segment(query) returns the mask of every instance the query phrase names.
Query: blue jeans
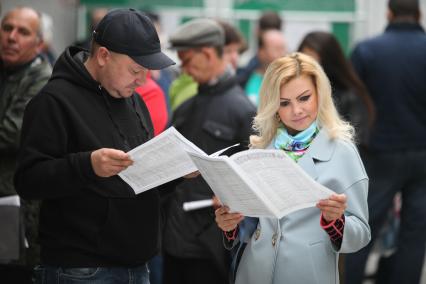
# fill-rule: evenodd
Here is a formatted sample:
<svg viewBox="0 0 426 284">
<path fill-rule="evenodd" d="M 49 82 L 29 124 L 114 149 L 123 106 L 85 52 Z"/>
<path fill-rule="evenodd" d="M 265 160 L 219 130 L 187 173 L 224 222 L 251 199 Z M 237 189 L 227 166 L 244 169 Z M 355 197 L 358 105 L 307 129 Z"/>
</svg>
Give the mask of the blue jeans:
<svg viewBox="0 0 426 284">
<path fill-rule="evenodd" d="M 60 284 L 64 283 L 69 284 L 142 284 L 149 284 L 149 271 L 146 265 L 135 267 L 136 268 L 114 267 L 104 267 L 82 268 L 66 268 L 47 266 L 37 266 L 34 268 L 35 284 Z"/>
<path fill-rule="evenodd" d="M 162 279 L 163 273 L 163 259 L 162 255 L 157 255 L 151 259 L 148 263 L 148 267 L 150 272 L 150 283 L 153 284 L 161 284 L 163 283 Z"/>
</svg>

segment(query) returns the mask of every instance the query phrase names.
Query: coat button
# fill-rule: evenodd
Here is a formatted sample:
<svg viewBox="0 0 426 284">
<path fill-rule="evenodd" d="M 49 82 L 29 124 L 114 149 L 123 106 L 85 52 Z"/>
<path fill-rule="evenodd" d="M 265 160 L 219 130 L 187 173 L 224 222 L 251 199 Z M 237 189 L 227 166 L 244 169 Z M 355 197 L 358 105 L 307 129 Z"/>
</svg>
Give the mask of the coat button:
<svg viewBox="0 0 426 284">
<path fill-rule="evenodd" d="M 221 135 L 221 131 L 219 130 L 215 130 L 215 136 L 220 136 Z"/>
<path fill-rule="evenodd" d="M 260 228 L 256 229 L 255 234 L 255 240 L 259 240 L 258 239 L 260 236 L 260 229 L 258 229 Z"/>
<path fill-rule="evenodd" d="M 277 234 L 274 234 L 272 237 L 272 245 L 275 246 L 276 244 L 277 238 Z"/>
</svg>

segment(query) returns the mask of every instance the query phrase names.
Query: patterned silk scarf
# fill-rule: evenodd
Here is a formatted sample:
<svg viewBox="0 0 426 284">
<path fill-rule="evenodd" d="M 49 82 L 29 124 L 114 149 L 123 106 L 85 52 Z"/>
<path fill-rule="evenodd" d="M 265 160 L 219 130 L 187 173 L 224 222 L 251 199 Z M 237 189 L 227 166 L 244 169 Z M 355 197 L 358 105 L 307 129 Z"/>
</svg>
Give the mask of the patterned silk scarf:
<svg viewBox="0 0 426 284">
<path fill-rule="evenodd" d="M 274 148 L 283 150 L 296 162 L 302 157 L 309 147 L 311 143 L 316 136 L 319 131 L 315 120 L 308 128 L 297 134 L 295 136 L 291 136 L 283 126 L 278 128 L 274 143 Z"/>
</svg>

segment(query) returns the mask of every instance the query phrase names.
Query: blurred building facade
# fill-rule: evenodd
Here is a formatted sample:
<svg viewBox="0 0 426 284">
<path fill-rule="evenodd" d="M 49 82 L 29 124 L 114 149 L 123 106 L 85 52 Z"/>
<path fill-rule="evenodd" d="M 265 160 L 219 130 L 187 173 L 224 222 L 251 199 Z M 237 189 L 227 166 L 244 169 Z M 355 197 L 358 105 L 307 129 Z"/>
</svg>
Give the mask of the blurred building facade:
<svg viewBox="0 0 426 284">
<path fill-rule="evenodd" d="M 224 19 L 239 27 L 249 44 L 249 50 L 242 56 L 242 63 L 249 58 L 256 48 L 256 40 L 254 33 L 257 19 L 263 10 L 271 9 L 279 12 L 284 20 L 283 32 L 288 42 L 290 51 L 294 51 L 305 34 L 313 30 L 322 30 L 331 32 L 336 36 L 346 52 L 350 51 L 353 45 L 360 40 L 378 34 L 383 31 L 386 24 L 386 6 L 387 0 L 329 0 L 325 1 L 309 0 L 204 0 L 43 0 L 39 1 L 23 0 L 2 0 L 2 14 L 16 5 L 29 5 L 52 16 L 54 27 L 54 33 L 52 41 L 53 48 L 59 53 L 67 46 L 77 40 L 87 37 L 90 11 L 98 7 L 132 7 L 152 11 L 158 14 L 165 34 L 170 34 L 181 23 L 195 17 L 203 16 Z M 420 0 L 422 10 L 426 12 L 426 0 Z M 426 27 L 426 17 L 423 17 L 422 22 Z"/>
</svg>

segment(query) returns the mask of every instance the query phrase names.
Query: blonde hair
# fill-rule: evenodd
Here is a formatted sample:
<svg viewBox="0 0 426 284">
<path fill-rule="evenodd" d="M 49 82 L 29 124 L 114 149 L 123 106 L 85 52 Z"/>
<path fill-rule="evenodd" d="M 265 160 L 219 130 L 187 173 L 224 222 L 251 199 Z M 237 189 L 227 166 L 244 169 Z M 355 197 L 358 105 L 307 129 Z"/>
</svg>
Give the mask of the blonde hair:
<svg viewBox="0 0 426 284">
<path fill-rule="evenodd" d="M 272 62 L 267 69 L 260 89 L 260 102 L 257 115 L 254 119 L 253 128 L 258 134 L 250 136 L 250 143 L 253 148 L 264 148 L 268 146 L 276 135 L 277 129 L 280 125 L 280 121 L 277 117 L 277 113 L 280 107 L 280 99 L 281 87 L 285 84 L 294 79 L 304 75 L 308 76 L 312 79 L 317 91 L 318 101 L 318 112 L 317 117 L 318 127 L 326 130 L 332 139 L 342 139 L 348 141 L 353 141 L 354 131 L 353 127 L 347 122 L 341 119 L 333 102 L 330 83 L 322 68 L 314 59 L 307 55 L 296 52 L 281 58 L 279 58 Z"/>
</svg>

